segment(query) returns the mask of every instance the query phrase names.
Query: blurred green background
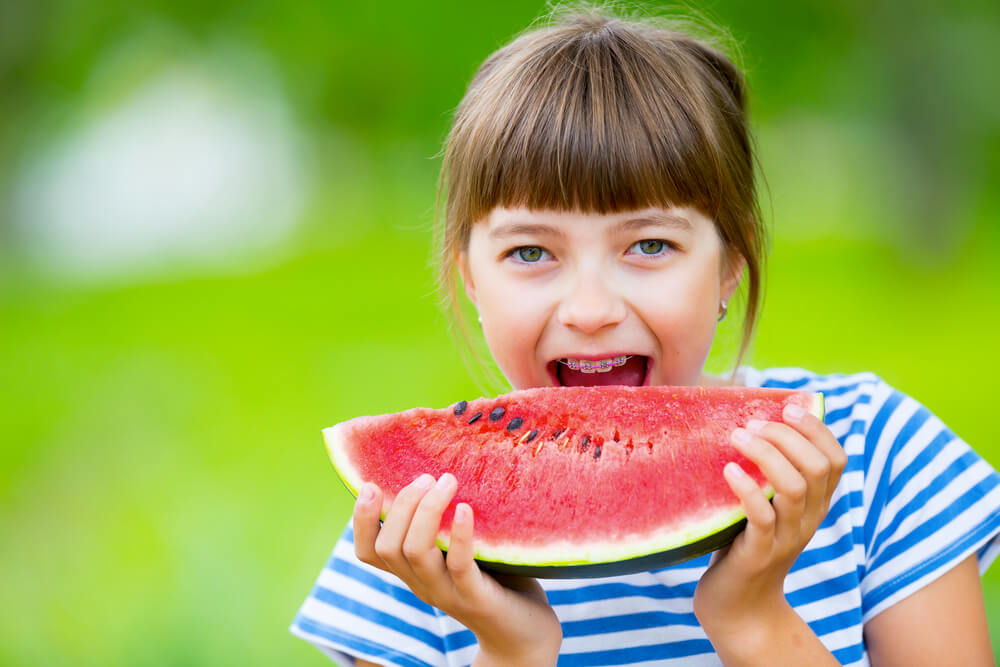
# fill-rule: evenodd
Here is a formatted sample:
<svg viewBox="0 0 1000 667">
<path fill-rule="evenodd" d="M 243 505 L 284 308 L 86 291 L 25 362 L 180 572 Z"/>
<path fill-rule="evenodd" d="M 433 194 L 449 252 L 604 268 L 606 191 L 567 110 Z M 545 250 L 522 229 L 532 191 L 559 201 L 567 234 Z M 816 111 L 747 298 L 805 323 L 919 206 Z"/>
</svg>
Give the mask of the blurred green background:
<svg viewBox="0 0 1000 667">
<path fill-rule="evenodd" d="M 290 3 L 161 1 L 149 2 L 0 1 L 0 373 L 2 433 L 0 469 L 0 665 L 321 665 L 326 659 L 286 631 L 349 514 L 349 499 L 326 460 L 319 430 L 351 416 L 449 403 L 503 387 L 479 385 L 463 366 L 438 309 L 428 262 L 439 149 L 453 110 L 478 63 L 545 9 L 539 1 Z M 925 403 L 994 465 L 1000 464 L 1000 446 L 990 425 L 1000 323 L 1000 92 L 995 67 L 1000 60 L 1000 5 L 992 1 L 789 1 L 758 3 L 719 1 L 698 8 L 734 33 L 741 46 L 753 93 L 753 113 L 768 190 L 764 206 L 775 228 L 767 300 L 751 363 L 843 372 L 872 370 Z M 1000 647 L 1000 567 L 983 578 L 994 644 Z M 735 338 L 723 336 L 710 364 L 721 371 L 731 356 Z"/>
</svg>

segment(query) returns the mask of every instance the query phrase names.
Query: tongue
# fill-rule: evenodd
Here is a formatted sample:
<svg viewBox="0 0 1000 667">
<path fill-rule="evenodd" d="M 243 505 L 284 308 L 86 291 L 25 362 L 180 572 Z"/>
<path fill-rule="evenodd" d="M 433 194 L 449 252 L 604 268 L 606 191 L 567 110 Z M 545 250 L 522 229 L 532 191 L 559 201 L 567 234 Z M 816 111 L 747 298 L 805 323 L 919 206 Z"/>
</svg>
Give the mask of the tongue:
<svg viewBox="0 0 1000 667">
<path fill-rule="evenodd" d="M 580 371 L 573 370 L 563 363 L 558 363 L 557 374 L 562 386 L 598 386 L 615 385 L 640 386 L 645 378 L 646 366 L 646 358 L 641 356 L 633 356 L 622 366 L 613 368 L 609 371 L 605 372 L 584 373 Z"/>
</svg>

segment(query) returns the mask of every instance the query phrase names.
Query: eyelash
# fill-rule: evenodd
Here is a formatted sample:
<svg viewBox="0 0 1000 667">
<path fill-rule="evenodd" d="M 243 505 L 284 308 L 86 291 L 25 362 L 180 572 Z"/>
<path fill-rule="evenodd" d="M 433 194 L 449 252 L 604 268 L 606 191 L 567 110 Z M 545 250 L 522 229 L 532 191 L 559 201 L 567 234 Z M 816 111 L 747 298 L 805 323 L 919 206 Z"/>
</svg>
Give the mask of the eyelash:
<svg viewBox="0 0 1000 667">
<path fill-rule="evenodd" d="M 533 262 L 525 261 L 518 258 L 518 252 L 527 249 L 538 249 L 543 253 L 552 254 L 540 246 L 528 245 L 520 246 L 513 248 L 505 253 L 504 257 L 512 259 L 516 262 L 515 263 L 527 265 L 540 263 L 543 258 Z"/>
<path fill-rule="evenodd" d="M 669 251 L 673 251 L 677 250 L 676 244 L 664 239 L 643 239 L 631 245 L 630 249 L 635 247 L 642 243 L 651 242 L 658 242 L 662 244 L 662 248 L 658 253 L 650 254 L 641 252 L 634 253 L 645 258 L 653 259 L 661 257 Z"/>
<path fill-rule="evenodd" d="M 655 259 L 661 257 L 669 251 L 677 250 L 677 246 L 672 242 L 662 239 L 642 239 L 629 246 L 630 250 L 642 243 L 649 242 L 660 242 L 663 246 L 659 252 L 652 254 L 644 253 L 640 251 L 633 254 L 649 259 Z M 532 262 L 523 260 L 518 258 L 518 253 L 523 250 L 528 249 L 537 249 L 551 257 L 551 253 L 540 246 L 528 245 L 515 247 L 505 253 L 504 258 L 513 259 L 515 263 L 527 265 L 540 263 L 545 257 L 540 258 L 536 261 Z"/>
</svg>

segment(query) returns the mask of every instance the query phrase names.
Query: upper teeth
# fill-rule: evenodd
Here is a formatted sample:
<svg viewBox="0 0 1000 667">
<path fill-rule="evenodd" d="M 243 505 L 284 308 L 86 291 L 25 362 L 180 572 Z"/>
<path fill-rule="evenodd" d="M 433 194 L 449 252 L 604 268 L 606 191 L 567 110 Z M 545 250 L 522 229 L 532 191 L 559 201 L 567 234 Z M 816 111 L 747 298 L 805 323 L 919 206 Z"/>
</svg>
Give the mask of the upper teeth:
<svg viewBox="0 0 1000 667">
<path fill-rule="evenodd" d="M 623 366 L 629 357 L 624 355 L 614 356 L 616 357 L 597 360 L 584 360 L 568 358 L 561 360 L 571 369 L 578 370 L 584 373 L 592 373 L 597 372 L 601 373 L 610 371 L 614 367 Z"/>
</svg>

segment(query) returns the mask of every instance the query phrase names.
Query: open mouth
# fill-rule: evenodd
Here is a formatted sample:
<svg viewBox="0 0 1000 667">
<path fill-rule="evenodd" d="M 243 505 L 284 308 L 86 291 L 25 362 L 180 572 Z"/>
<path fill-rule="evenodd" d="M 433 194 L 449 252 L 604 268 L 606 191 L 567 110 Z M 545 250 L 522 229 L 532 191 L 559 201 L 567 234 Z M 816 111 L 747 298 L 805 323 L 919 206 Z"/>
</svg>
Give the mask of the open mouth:
<svg viewBox="0 0 1000 667">
<path fill-rule="evenodd" d="M 611 385 L 642 386 L 648 383 L 651 360 L 644 355 L 621 355 L 598 359 L 563 358 L 549 362 L 547 369 L 557 386 L 604 386 Z"/>
</svg>

